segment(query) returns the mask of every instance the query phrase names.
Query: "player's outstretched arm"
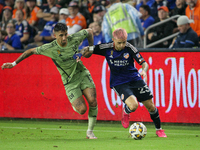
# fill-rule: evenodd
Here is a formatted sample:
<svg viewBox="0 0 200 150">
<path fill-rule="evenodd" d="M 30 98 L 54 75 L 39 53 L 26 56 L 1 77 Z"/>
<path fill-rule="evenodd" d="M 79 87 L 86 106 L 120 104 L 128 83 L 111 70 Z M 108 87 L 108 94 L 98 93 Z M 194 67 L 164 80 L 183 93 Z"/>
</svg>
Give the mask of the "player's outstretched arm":
<svg viewBox="0 0 200 150">
<path fill-rule="evenodd" d="M 2 70 L 7 68 L 10 69 L 12 68 L 20 62 L 33 54 L 37 54 L 36 49 L 37 48 L 34 48 L 27 50 L 21 55 L 17 58 L 17 60 L 12 63 L 7 62 L 9 63 L 5 63 L 1 66 Z"/>
<path fill-rule="evenodd" d="M 89 46 L 85 47 L 79 52 L 81 53 L 77 53 L 73 55 L 73 57 L 78 63 L 80 61 L 82 56 L 88 58 L 92 55 L 92 53 L 89 49 Z"/>
<path fill-rule="evenodd" d="M 93 32 L 92 29 L 89 28 L 85 30 L 88 32 L 88 37 L 87 38 L 89 45 L 89 46 L 93 46 L 94 40 L 93 36 Z"/>
</svg>

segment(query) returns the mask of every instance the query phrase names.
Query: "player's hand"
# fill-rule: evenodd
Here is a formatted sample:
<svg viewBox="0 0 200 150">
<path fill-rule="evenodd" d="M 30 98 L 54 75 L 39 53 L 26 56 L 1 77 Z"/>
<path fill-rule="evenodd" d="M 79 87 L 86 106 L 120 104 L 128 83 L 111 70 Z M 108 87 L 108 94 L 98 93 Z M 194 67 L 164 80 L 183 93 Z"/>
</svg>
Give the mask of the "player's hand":
<svg viewBox="0 0 200 150">
<path fill-rule="evenodd" d="M 89 46 L 85 47 L 81 50 L 81 52 L 83 55 L 83 57 L 88 58 L 92 55 L 93 52 L 89 51 Z"/>
<path fill-rule="evenodd" d="M 89 52 L 89 46 L 87 46 L 80 50 L 80 53 L 82 53 L 82 57 L 85 57 L 86 53 Z"/>
<path fill-rule="evenodd" d="M 79 62 L 82 56 L 82 54 L 81 53 L 77 53 L 73 55 L 73 58 L 78 62 Z"/>
<path fill-rule="evenodd" d="M 12 63 L 5 63 L 1 66 L 2 70 L 6 68 L 10 69 L 14 67 Z"/>
<path fill-rule="evenodd" d="M 140 74 L 143 78 L 146 83 L 147 81 L 147 75 L 145 71 L 143 69 L 140 73 Z"/>
</svg>

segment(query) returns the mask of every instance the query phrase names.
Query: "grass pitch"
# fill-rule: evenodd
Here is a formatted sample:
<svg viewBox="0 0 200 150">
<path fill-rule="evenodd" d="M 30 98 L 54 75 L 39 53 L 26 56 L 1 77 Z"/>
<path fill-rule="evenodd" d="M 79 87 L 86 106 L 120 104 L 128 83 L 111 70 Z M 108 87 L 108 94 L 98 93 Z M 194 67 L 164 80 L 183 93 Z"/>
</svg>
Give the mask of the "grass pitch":
<svg viewBox="0 0 200 150">
<path fill-rule="evenodd" d="M 0 150 L 21 150 L 25 149 L 30 150 L 92 150 L 129 150 L 127 149 L 154 150 L 200 150 L 200 124 L 194 125 L 174 124 L 163 124 L 162 126 L 166 133 L 168 137 L 166 138 L 158 138 L 155 134 L 155 129 L 153 123 L 144 123 L 147 128 L 147 134 L 145 138 L 141 140 L 135 140 L 129 137 L 128 129 L 124 129 L 120 123 L 121 122 L 97 122 L 94 132 L 98 139 L 96 140 L 90 140 L 86 139 L 87 121 L 76 121 L 54 120 L 10 120 L 0 119 Z"/>
</svg>

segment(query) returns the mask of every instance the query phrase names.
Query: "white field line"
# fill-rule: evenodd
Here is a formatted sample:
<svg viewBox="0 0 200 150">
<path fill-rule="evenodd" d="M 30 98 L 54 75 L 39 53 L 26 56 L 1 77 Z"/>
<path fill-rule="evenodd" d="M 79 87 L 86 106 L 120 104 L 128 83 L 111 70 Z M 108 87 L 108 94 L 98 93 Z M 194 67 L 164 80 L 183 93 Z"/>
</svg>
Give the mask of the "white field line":
<svg viewBox="0 0 200 150">
<path fill-rule="evenodd" d="M 27 129 L 36 130 L 48 130 L 52 131 L 50 130 L 66 131 L 86 131 L 86 129 L 63 129 L 59 128 L 61 129 L 55 128 L 41 128 L 27 127 L 10 127 L 0 126 L 0 129 L 18 129 L 29 130 Z M 193 134 L 181 133 L 172 133 L 166 132 L 167 134 L 178 135 L 200 135 L 200 133 Z M 128 132 L 128 130 L 124 131 L 117 131 L 103 130 L 93 130 L 96 132 Z M 149 132 L 147 133 L 153 134 L 156 132 Z"/>
</svg>

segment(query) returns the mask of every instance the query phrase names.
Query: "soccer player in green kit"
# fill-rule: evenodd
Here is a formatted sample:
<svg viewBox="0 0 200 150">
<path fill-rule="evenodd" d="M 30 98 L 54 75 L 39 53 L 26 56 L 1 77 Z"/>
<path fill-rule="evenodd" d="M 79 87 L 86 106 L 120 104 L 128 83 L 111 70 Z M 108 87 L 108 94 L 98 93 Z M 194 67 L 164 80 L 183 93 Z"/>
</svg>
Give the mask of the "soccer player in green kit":
<svg viewBox="0 0 200 150">
<path fill-rule="evenodd" d="M 86 138 L 91 139 L 97 139 L 93 132 L 93 129 L 96 123 L 96 119 L 98 110 L 96 96 L 96 91 L 94 83 L 89 72 L 86 68 L 81 61 L 76 61 L 76 54 L 78 51 L 78 47 L 83 40 L 83 39 L 87 38 L 91 49 L 93 49 L 93 34 L 91 29 L 84 29 L 72 35 L 68 35 L 67 29 L 68 29 L 66 25 L 62 23 L 57 23 L 54 28 L 54 35 L 56 39 L 50 43 L 46 44 L 39 47 L 27 50 L 12 63 L 5 63 L 1 66 L 2 69 L 9 68 L 13 68 L 14 66 L 33 54 L 38 54 L 47 56 L 51 58 L 57 67 L 58 71 L 60 72 L 63 83 L 65 87 L 66 93 L 67 96 L 72 105 L 73 109 L 80 114 L 84 114 L 87 110 L 87 107 L 83 95 L 86 99 L 89 105 L 88 122 L 88 129 L 86 133 Z"/>
</svg>

